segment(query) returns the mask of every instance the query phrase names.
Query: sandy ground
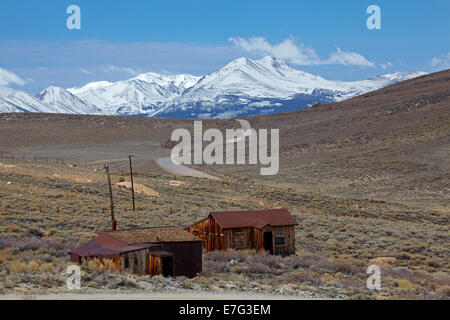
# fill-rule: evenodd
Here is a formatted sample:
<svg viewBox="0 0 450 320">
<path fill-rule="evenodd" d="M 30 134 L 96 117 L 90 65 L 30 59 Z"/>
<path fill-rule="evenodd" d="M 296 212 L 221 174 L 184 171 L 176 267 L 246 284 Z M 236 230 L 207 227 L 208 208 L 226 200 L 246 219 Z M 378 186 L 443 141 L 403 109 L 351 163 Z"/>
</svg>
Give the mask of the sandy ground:
<svg viewBox="0 0 450 320">
<path fill-rule="evenodd" d="M 137 194 L 143 194 L 149 196 L 155 197 L 159 197 L 160 195 L 159 193 L 152 189 L 144 185 L 136 183 L 134 183 L 134 189 Z M 121 183 L 116 183 L 115 186 L 120 187 L 127 188 L 125 189 L 131 190 L 131 182 L 119 182 Z"/>
<path fill-rule="evenodd" d="M 321 299 L 316 297 L 313 298 L 305 296 L 296 296 L 274 295 L 242 293 L 225 293 L 203 292 L 185 292 L 179 293 L 167 292 L 155 293 L 150 293 L 79 293 L 46 294 L 40 295 L 18 295 L 16 294 L 0 296 L 0 300 L 316 300 Z"/>
</svg>

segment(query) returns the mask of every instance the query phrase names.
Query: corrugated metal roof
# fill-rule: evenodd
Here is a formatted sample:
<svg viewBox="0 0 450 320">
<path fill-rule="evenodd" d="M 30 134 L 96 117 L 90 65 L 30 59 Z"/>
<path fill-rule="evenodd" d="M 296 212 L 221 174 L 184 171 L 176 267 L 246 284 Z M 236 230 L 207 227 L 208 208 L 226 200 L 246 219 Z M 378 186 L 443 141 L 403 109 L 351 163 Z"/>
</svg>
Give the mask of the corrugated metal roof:
<svg viewBox="0 0 450 320">
<path fill-rule="evenodd" d="M 71 254 L 75 254 L 81 257 L 90 257 L 94 256 L 109 257 L 118 255 L 122 253 L 134 251 L 155 246 L 154 244 L 135 244 L 129 245 L 125 242 L 121 240 L 115 238 L 105 233 L 103 233 L 96 238 L 78 247 L 71 251 Z"/>
<path fill-rule="evenodd" d="M 202 241 L 187 231 L 180 227 L 164 227 L 162 228 L 154 228 L 134 230 L 125 230 L 106 232 L 102 233 L 96 238 L 71 251 L 71 253 L 82 257 L 100 256 L 105 257 L 115 256 L 123 253 L 157 246 L 157 250 L 161 250 L 161 246 L 157 243 L 166 242 L 195 241 Z"/>
<path fill-rule="evenodd" d="M 275 226 L 282 226 L 299 225 L 286 208 L 281 208 L 283 209 L 241 211 L 212 212 L 210 214 L 223 229 L 249 227 L 253 227 L 261 229 L 268 225 Z"/>
<path fill-rule="evenodd" d="M 187 231 L 182 227 L 160 227 L 156 228 L 143 229 L 127 230 L 123 230 L 107 232 L 107 234 L 115 238 L 123 241 L 128 244 L 147 243 L 171 242 L 192 241 L 199 241 L 199 239 Z"/>
</svg>

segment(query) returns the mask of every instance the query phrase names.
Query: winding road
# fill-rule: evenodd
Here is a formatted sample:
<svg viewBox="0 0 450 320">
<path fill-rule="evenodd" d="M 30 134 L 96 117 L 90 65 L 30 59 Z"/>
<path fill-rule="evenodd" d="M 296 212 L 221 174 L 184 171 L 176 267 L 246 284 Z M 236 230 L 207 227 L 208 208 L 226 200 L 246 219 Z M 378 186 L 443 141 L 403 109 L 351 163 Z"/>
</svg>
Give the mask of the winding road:
<svg viewBox="0 0 450 320">
<path fill-rule="evenodd" d="M 184 165 L 174 163 L 170 157 L 156 159 L 156 163 L 163 169 L 173 174 L 184 176 L 188 176 L 200 178 L 204 178 L 214 180 L 222 180 L 219 178 L 195 169 L 193 169 Z M 253 132 L 251 126 L 247 120 L 243 120 L 237 119 L 240 124 L 243 131 L 243 135 L 226 141 L 226 144 L 233 144 L 238 142 L 245 138 L 250 136 Z M 242 156 L 245 157 L 245 155 Z M 258 155 L 252 155 L 257 156 Z"/>
<path fill-rule="evenodd" d="M 188 176 L 200 178 L 204 178 L 214 180 L 221 180 L 220 178 L 216 177 L 195 169 L 193 169 L 184 165 L 180 164 L 175 164 L 170 157 L 166 157 L 164 158 L 160 158 L 156 161 L 159 166 L 163 169 L 173 174 L 183 176 Z"/>
</svg>

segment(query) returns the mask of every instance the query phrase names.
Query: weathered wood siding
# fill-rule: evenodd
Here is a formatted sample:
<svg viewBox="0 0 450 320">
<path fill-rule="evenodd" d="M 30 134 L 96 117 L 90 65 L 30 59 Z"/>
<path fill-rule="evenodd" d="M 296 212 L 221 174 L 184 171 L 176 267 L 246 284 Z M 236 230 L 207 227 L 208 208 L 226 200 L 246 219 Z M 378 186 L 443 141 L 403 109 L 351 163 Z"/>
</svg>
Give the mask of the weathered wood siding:
<svg viewBox="0 0 450 320">
<path fill-rule="evenodd" d="M 222 229 L 211 216 L 205 219 L 189 227 L 188 231 L 197 236 L 202 240 L 203 248 L 207 251 L 234 249 L 238 250 L 243 249 L 254 249 L 258 251 L 264 250 L 263 243 L 264 232 L 272 232 L 272 245 L 275 254 L 284 255 L 295 254 L 295 226 L 267 226 L 263 229 L 259 229 L 250 227 L 244 228 Z"/>
<path fill-rule="evenodd" d="M 162 273 L 162 259 L 160 258 L 162 257 L 149 255 L 149 274 L 152 275 L 161 275 Z"/>
<path fill-rule="evenodd" d="M 120 272 L 120 257 L 114 257 L 113 260 L 115 266 L 115 270 L 118 272 Z"/>
<path fill-rule="evenodd" d="M 295 253 L 295 230 L 294 226 L 280 226 L 276 227 L 273 227 L 273 232 L 274 250 L 275 254 L 282 255 L 289 255 Z"/>
<path fill-rule="evenodd" d="M 126 272 L 134 274 L 149 274 L 149 269 L 148 258 L 149 256 L 148 249 L 139 250 L 122 254 L 120 256 L 120 272 Z"/>
<path fill-rule="evenodd" d="M 224 241 L 224 236 L 225 236 L 220 227 L 211 216 L 207 218 L 188 228 L 188 231 L 195 235 L 199 237 L 202 241 L 203 248 L 208 251 L 219 250 L 226 248 Z"/>
<path fill-rule="evenodd" d="M 223 249 L 248 249 L 255 248 L 254 228 L 238 228 L 234 229 L 223 229 L 224 240 L 224 244 Z"/>
</svg>

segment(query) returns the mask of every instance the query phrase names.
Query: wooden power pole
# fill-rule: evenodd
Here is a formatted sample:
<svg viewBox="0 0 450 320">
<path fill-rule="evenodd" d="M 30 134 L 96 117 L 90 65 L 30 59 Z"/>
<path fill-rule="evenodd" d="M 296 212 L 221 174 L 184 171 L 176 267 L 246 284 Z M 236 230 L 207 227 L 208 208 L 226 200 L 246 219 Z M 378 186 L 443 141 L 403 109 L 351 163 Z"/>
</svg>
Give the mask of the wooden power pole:
<svg viewBox="0 0 450 320">
<path fill-rule="evenodd" d="M 133 211 L 136 211 L 135 202 L 134 184 L 133 176 L 132 161 L 132 155 L 129 155 L 129 164 L 130 168 L 131 184 L 132 199 L 133 205 Z"/>
<path fill-rule="evenodd" d="M 111 178 L 110 179 L 109 167 L 105 165 L 105 169 L 107 174 L 108 183 L 109 187 L 110 199 L 111 212 L 112 224 L 112 230 L 115 231 L 116 229 L 116 222 L 114 214 L 114 208 L 112 191 Z"/>
</svg>

